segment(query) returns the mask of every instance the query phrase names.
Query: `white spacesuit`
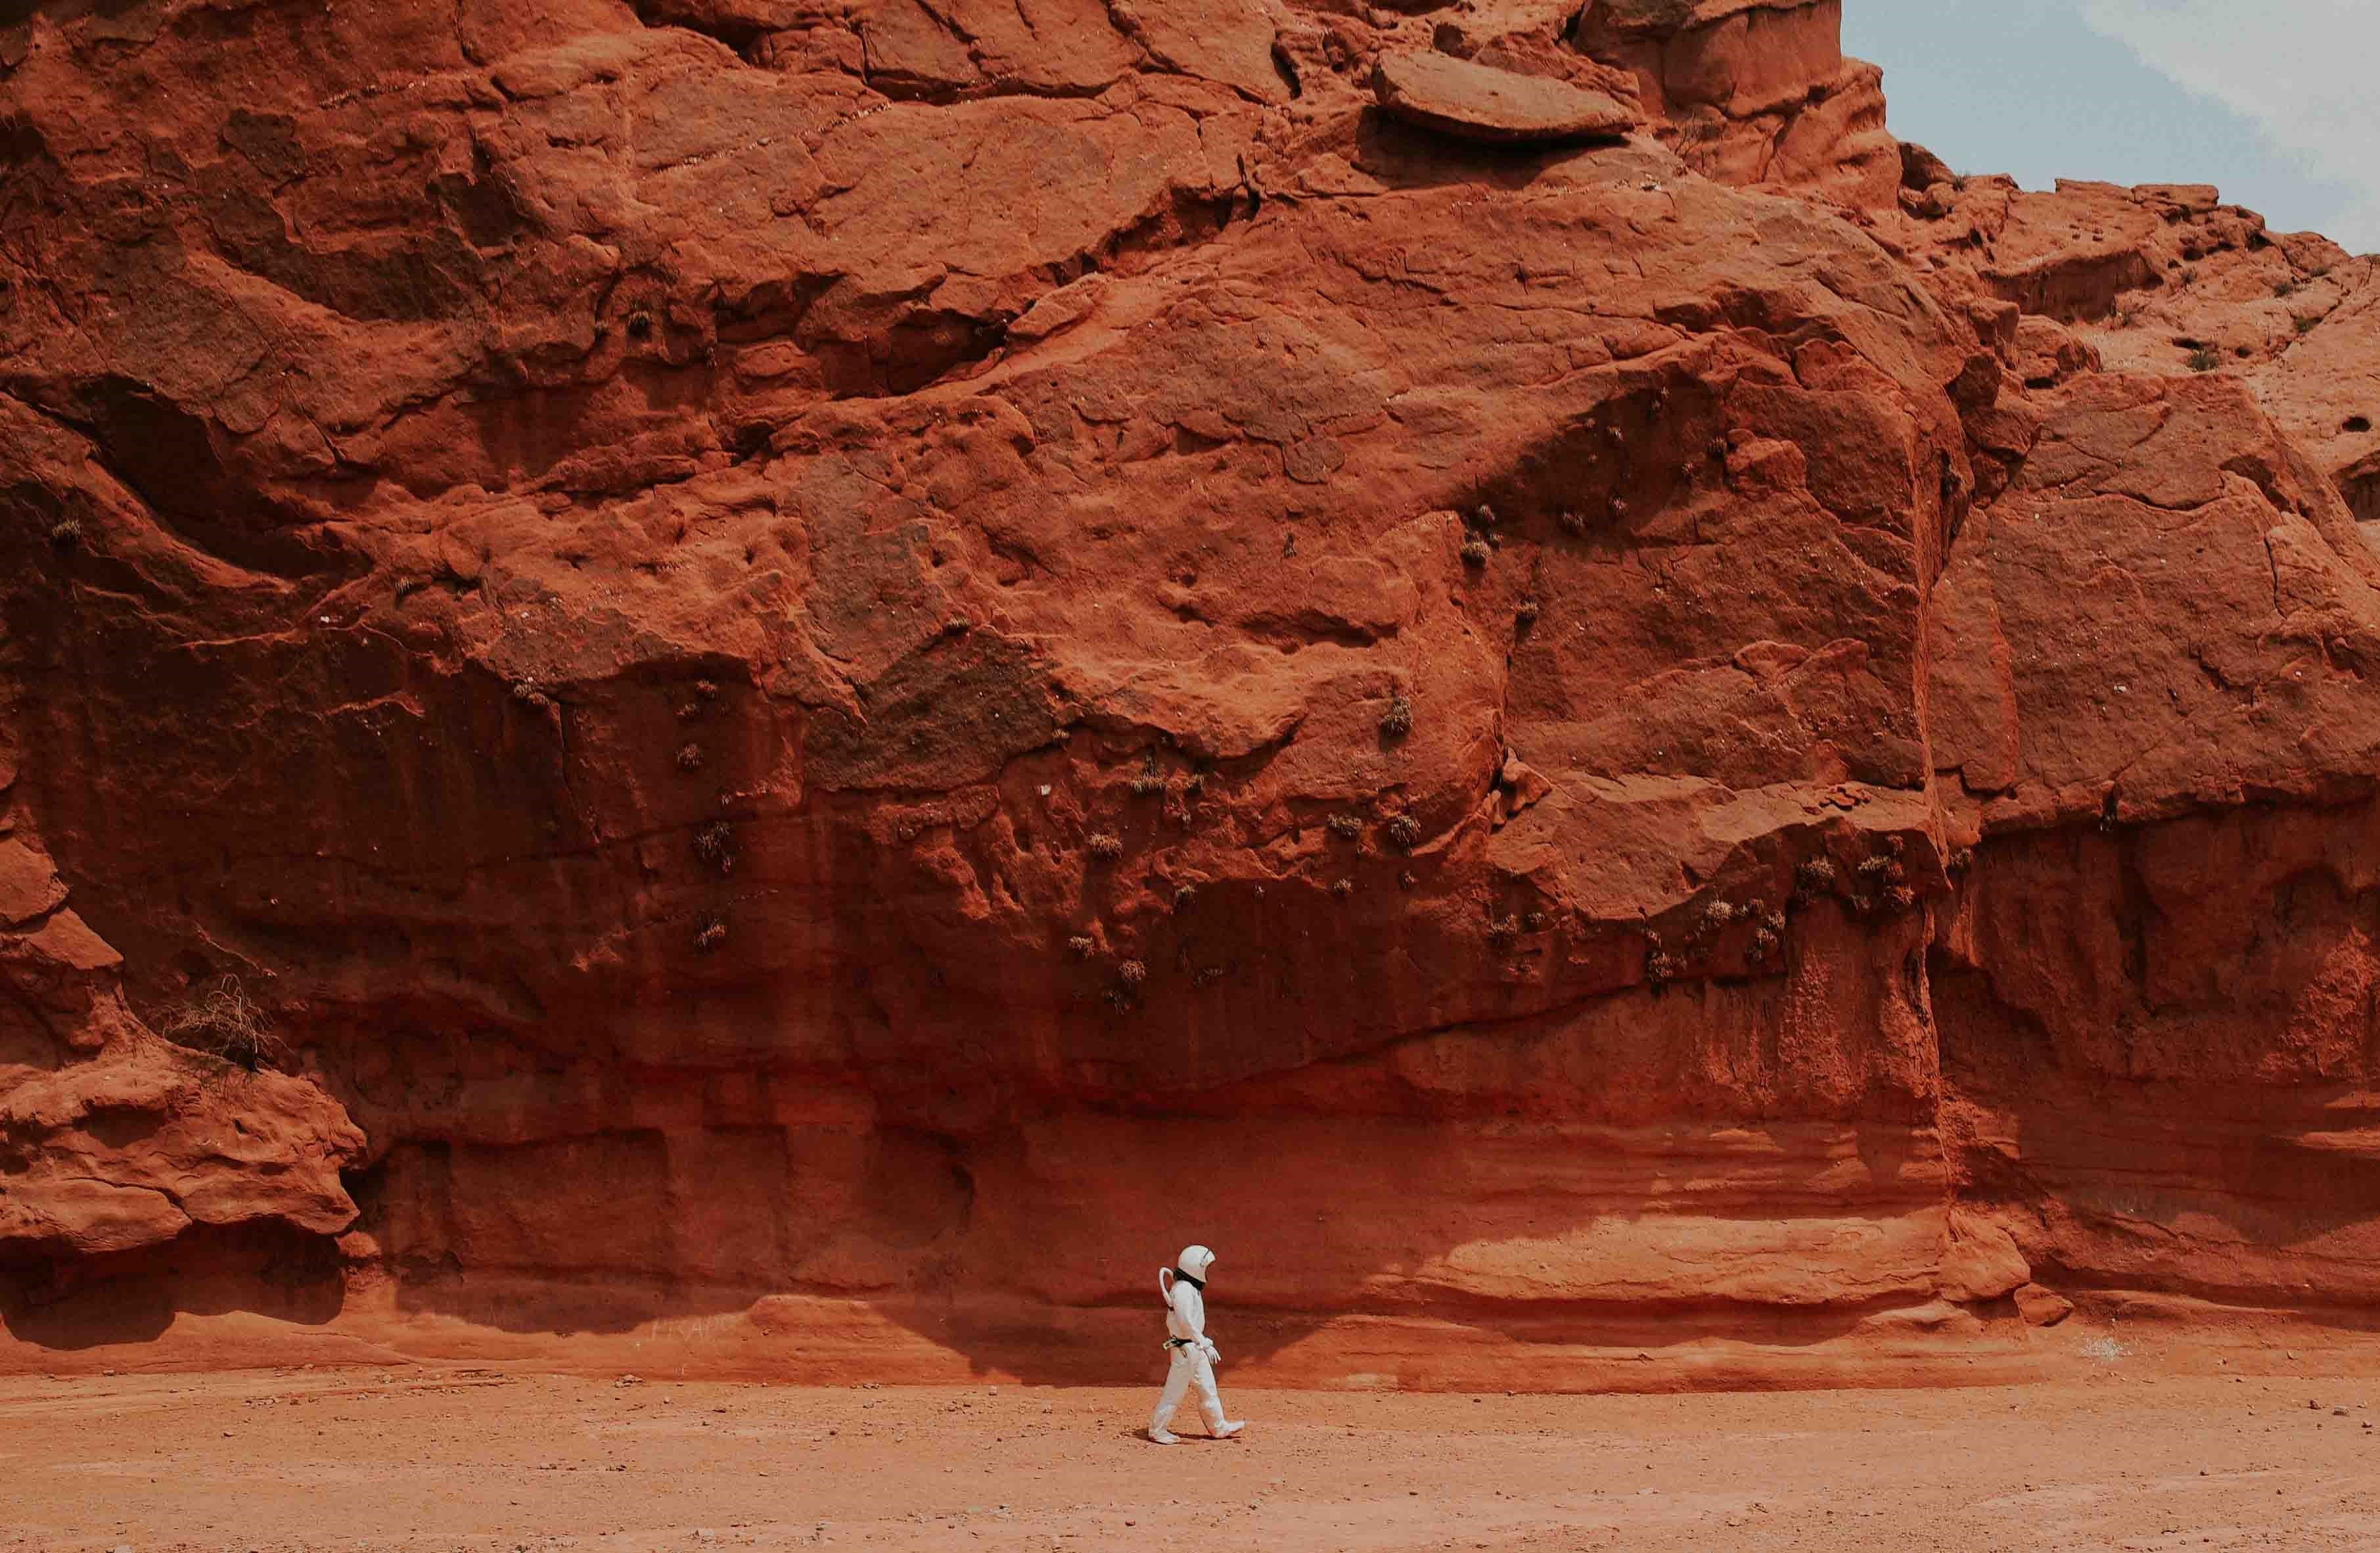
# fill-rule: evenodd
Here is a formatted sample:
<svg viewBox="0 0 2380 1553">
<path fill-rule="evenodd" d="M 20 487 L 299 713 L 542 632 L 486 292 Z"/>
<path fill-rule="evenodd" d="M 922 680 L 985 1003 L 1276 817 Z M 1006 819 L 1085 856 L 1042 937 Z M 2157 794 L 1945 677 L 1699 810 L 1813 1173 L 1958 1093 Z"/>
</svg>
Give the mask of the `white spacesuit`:
<svg viewBox="0 0 2380 1553">
<path fill-rule="evenodd" d="M 1244 1423 L 1226 1420 L 1214 1378 L 1213 1366 L 1220 1353 L 1204 1332 L 1203 1287 L 1215 1256 L 1208 1247 L 1194 1244 L 1184 1249 L 1174 1267 L 1160 1269 L 1160 1288 L 1167 1304 L 1169 1373 L 1149 1426 L 1148 1438 L 1157 1444 L 1169 1445 L 1179 1443 L 1167 1426 L 1190 1387 L 1196 1387 L 1201 1413 L 1213 1438 L 1228 1438 L 1243 1430 Z"/>
</svg>

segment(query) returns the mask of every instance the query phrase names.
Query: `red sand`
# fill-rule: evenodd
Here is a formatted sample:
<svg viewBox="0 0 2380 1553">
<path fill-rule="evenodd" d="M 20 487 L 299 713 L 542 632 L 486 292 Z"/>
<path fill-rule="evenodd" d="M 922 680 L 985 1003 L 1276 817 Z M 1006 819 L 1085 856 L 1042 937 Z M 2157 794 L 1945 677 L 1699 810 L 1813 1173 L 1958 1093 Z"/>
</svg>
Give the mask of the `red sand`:
<svg viewBox="0 0 2380 1553">
<path fill-rule="evenodd" d="M 281 1372 L 0 1380 L 0 1458 L 7 1474 L 7 1548 L 491 1548 L 840 1546 L 888 1549 L 1118 1547 L 1135 1538 L 1203 1548 L 1549 1549 L 2371 1547 L 2380 1541 L 2373 1383 L 2299 1376 L 2138 1377 L 2131 1355 L 2087 1361 L 2087 1379 L 2037 1388 L 1675 1397 L 1421 1396 L 1242 1390 L 1233 1400 L 1252 1423 L 1245 1439 L 1160 1450 L 1136 1438 L 1152 1389 L 808 1389 L 650 1380 L 635 1384 L 475 1370 Z"/>
</svg>

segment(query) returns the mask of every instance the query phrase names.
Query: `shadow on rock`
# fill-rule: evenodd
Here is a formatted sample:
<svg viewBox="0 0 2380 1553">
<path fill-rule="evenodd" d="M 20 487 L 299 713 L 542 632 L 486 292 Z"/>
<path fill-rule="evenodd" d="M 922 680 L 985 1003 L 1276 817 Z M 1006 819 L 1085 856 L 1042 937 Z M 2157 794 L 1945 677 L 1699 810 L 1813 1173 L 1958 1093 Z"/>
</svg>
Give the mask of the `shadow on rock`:
<svg viewBox="0 0 2380 1553">
<path fill-rule="evenodd" d="M 333 1239 L 273 1222 L 229 1227 L 196 1227 L 165 1244 L 64 1263 L 22 1260 L 0 1271 L 0 1328 L 17 1341 L 61 1352 L 150 1341 L 164 1335 L 180 1315 L 215 1316 L 242 1312 L 316 1328 L 337 1319 L 346 1301 L 340 1259 Z"/>
</svg>

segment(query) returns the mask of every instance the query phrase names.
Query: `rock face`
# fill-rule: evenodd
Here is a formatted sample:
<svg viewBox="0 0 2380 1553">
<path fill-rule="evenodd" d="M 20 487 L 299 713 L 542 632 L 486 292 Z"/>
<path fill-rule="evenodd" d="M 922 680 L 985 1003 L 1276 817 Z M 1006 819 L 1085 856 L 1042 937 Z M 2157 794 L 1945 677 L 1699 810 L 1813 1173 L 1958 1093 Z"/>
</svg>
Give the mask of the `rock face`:
<svg viewBox="0 0 2380 1553">
<path fill-rule="evenodd" d="M 1577 49 L 1631 71 L 1648 107 L 1665 121 L 1664 138 L 1694 169 L 1724 182 L 1789 186 L 1865 209 L 1892 200 L 1901 178 L 1901 151 L 1886 127 L 1881 73 L 1876 67 L 1844 56 L 1840 46 L 1842 0 L 1590 0 L 1577 11 L 1572 36 Z"/>
<path fill-rule="evenodd" d="M 1449 18 L 1213 3 L 808 8 L 746 0 L 467 0 L 459 11 L 148 4 L 0 15 L 0 1364 L 249 1361 L 297 1352 L 509 1353 L 799 1376 L 1129 1377 L 1149 1364 L 1154 1268 L 1190 1238 L 1217 1244 L 1224 1345 L 1251 1380 L 1581 1386 L 1969 1377 L 2040 1361 L 2031 1322 L 2084 1286 L 2166 1311 L 2380 1299 L 2373 900 L 2380 886 L 2380 565 L 2365 540 L 2351 385 L 2304 343 L 2353 326 L 2364 270 L 2192 190 L 2015 192 L 1890 141 L 1874 70 L 1840 56 L 1832 3 L 1492 4 Z M 1400 103 L 1480 80 L 1645 119 L 1627 143 L 1479 146 L 1510 104 L 1382 112 L 1375 79 Z M 2319 325 L 2195 373 L 2137 315 L 2220 280 L 2236 309 L 2320 309 Z M 201 1039 L 192 1004 L 229 977 L 261 1013 L 257 1043 Z"/>
<path fill-rule="evenodd" d="M 2269 234 L 2255 213 L 2222 204 L 2217 190 L 2206 186 L 2149 186 L 2135 189 L 2063 182 L 2055 193 L 2022 193 L 2004 178 L 1949 179 L 1938 166 L 1900 197 L 1916 219 L 1900 235 L 1912 250 L 2048 319 L 2062 322 L 2113 370 L 2151 377 L 2212 373 L 2243 382 L 2276 424 L 2334 480 L 2362 523 L 2380 517 L 2380 285 L 2372 258 L 2351 256 L 2315 234 Z"/>
</svg>

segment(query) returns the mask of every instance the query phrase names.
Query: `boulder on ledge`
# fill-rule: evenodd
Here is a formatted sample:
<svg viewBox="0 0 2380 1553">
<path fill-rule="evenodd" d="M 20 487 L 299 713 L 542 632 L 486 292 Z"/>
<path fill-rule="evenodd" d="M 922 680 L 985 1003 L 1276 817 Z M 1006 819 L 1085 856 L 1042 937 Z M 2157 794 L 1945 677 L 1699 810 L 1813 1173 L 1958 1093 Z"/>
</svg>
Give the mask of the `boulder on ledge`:
<svg viewBox="0 0 2380 1553">
<path fill-rule="evenodd" d="M 1436 53 L 1417 51 L 1384 54 L 1374 67 L 1373 87 L 1381 108 L 1408 122 L 1454 137 L 1498 143 L 1519 143 L 1622 138 L 1641 121 L 1638 115 L 1614 98 L 1556 79 L 1522 75 Z"/>
</svg>

